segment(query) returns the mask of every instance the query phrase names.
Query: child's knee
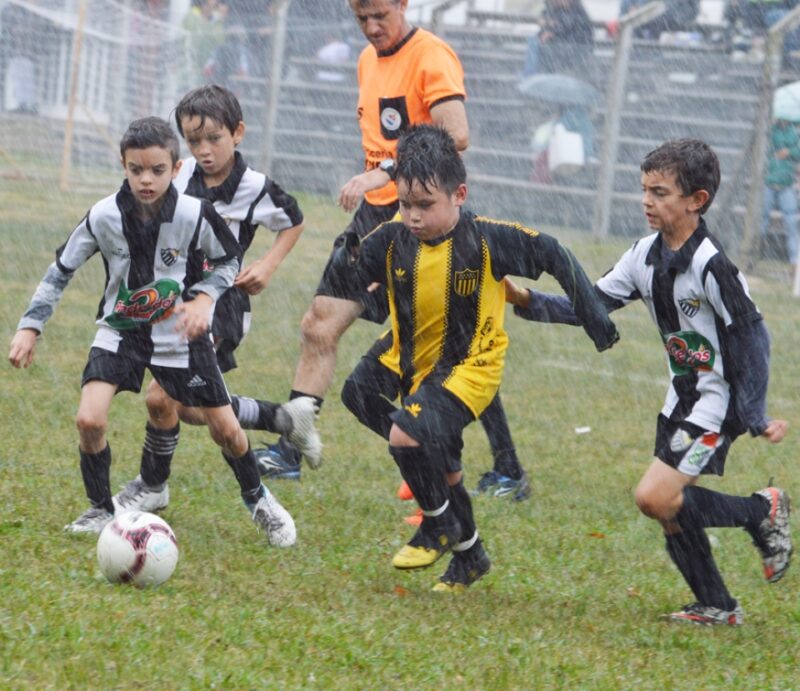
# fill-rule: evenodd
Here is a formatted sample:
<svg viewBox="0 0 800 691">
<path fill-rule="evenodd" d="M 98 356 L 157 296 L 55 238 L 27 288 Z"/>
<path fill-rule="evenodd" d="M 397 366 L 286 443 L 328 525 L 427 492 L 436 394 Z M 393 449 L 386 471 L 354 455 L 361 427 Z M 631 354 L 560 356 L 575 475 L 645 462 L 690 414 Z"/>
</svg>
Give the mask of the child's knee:
<svg viewBox="0 0 800 691">
<path fill-rule="evenodd" d="M 148 388 L 145 400 L 148 412 L 153 419 L 157 420 L 161 419 L 174 412 L 175 406 L 175 402 L 154 380 Z"/>
<path fill-rule="evenodd" d="M 669 495 L 646 486 L 639 485 L 636 489 L 634 496 L 637 507 L 641 513 L 650 518 L 660 521 L 671 521 L 680 509 L 681 497 Z"/>
<path fill-rule="evenodd" d="M 76 425 L 82 439 L 84 438 L 99 437 L 105 434 L 107 427 L 107 419 L 85 411 L 79 410 L 76 419 Z"/>
</svg>

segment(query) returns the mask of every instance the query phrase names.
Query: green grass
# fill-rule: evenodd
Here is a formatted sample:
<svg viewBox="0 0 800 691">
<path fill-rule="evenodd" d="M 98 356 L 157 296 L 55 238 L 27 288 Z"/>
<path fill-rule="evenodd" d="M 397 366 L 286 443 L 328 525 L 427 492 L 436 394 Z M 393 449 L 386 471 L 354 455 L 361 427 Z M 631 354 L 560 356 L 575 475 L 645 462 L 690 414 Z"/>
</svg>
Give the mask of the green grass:
<svg viewBox="0 0 800 691">
<path fill-rule="evenodd" d="M 102 281 L 101 263 L 94 259 L 76 276 L 38 348 L 37 359 L 30 371 L 2 368 L 3 451 L 0 460 L 0 688 L 548 689 L 553 688 L 610 689 L 798 688 L 800 612 L 796 566 L 777 586 L 763 583 L 757 556 L 743 531 L 715 530 L 719 565 L 746 612 L 746 625 L 734 630 L 681 627 L 660 622 L 659 615 L 690 601 L 690 594 L 668 559 L 657 526 L 637 513 L 630 494 L 651 458 L 655 419 L 667 382 L 660 342 L 641 304 L 614 315 L 624 338 L 611 352 L 597 355 L 580 329 L 526 323 L 508 313 L 506 324 L 512 340 L 502 392 L 519 453 L 533 478 L 534 497 L 521 505 L 482 497 L 474 502 L 477 521 L 494 563 L 492 572 L 462 597 L 451 599 L 430 592 L 445 563 L 419 574 L 393 571 L 389 558 L 411 535 L 401 518 L 410 509 L 393 497 L 399 477 L 382 441 L 357 424 L 337 399 L 342 381 L 380 330 L 359 322 L 343 337 L 337 374 L 320 422 L 328 459 L 317 473 L 305 470 L 302 483 L 272 483 L 274 491 L 296 518 L 300 538 L 292 550 L 271 549 L 255 531 L 241 505 L 235 481 L 205 429 L 184 427 L 170 485 L 173 499 L 164 514 L 178 535 L 182 555 L 172 580 L 151 592 L 110 585 L 97 572 L 93 538 L 65 536 L 60 529 L 85 508 L 73 418 Z M 298 350 L 298 327 L 344 215 L 326 200 L 300 197 L 308 218 L 306 233 L 265 294 L 255 301 L 254 329 L 238 353 L 241 367 L 227 378 L 232 391 L 279 400 L 288 394 Z M 5 261 L 2 325 L 6 342 L 54 251 L 94 198 L 54 194 L 42 200 L 32 183 L 4 181 L 0 195 Z M 797 422 L 800 337 L 800 302 L 793 300 L 777 267 L 762 266 L 751 284 L 773 335 L 771 413 Z M 778 446 L 743 437 L 729 456 L 727 477 L 706 484 L 730 493 L 747 493 L 766 484 L 770 476 L 799 497 L 797 433 Z M 110 427 L 114 487 L 136 474 L 145 420 L 143 397 L 126 394 L 115 400 Z M 621 252 L 628 242 L 602 242 L 555 231 L 597 278 Z M 491 465 L 485 434 L 475 424 L 467 429 L 464 461 L 469 486 Z M 253 253 L 263 251 L 268 235 L 260 232 Z"/>
</svg>

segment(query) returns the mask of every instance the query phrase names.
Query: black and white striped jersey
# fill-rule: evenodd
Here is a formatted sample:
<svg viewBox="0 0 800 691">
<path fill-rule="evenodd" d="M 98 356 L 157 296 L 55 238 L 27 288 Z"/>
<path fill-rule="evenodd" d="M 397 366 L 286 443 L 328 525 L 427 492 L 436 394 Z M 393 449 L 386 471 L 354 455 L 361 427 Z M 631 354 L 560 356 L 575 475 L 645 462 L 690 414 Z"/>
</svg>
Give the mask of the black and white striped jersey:
<svg viewBox="0 0 800 691">
<path fill-rule="evenodd" d="M 676 253 L 665 252 L 661 235 L 656 233 L 638 241 L 622 256 L 613 269 L 597 282 L 597 288 L 622 306 L 638 298 L 644 302 L 658 328 L 665 348 L 671 381 L 661 413 L 671 419 L 691 422 L 707 430 L 740 433 L 731 387 L 732 375 L 737 366 L 749 368 L 756 366 L 749 353 L 741 351 L 735 332 L 747 332 L 755 324 L 763 325 L 761 314 L 751 298 L 746 279 L 726 255 L 701 219 L 699 227 Z M 753 353 L 754 360 L 763 359 L 763 353 Z M 763 375 L 763 393 L 766 393 L 766 371 Z"/>
<path fill-rule="evenodd" d="M 175 306 L 202 292 L 216 299 L 231 286 L 240 266 L 241 250 L 229 229 L 210 203 L 179 193 L 170 185 L 158 216 L 149 222 L 142 222 L 134 212 L 135 201 L 126 180 L 119 192 L 96 203 L 57 251 L 56 260 L 47 270 L 18 326 L 42 331 L 76 270 L 98 252 L 102 257 L 106 274 L 104 289 L 95 320 L 99 327 L 92 346 L 123 353 L 155 365 L 173 367 L 188 367 L 189 346 L 176 330 Z M 204 276 L 202 259 L 206 256 L 213 260 L 214 270 Z"/>
<path fill-rule="evenodd" d="M 233 170 L 219 187 L 208 188 L 205 183 L 202 169 L 192 157 L 185 159 L 174 183 L 179 192 L 210 201 L 229 226 L 245 254 L 252 242 L 257 227 L 261 225 L 275 233 L 299 225 L 303 220 L 303 215 L 294 197 L 286 193 L 273 181 L 263 174 L 251 169 L 237 150 Z"/>
</svg>

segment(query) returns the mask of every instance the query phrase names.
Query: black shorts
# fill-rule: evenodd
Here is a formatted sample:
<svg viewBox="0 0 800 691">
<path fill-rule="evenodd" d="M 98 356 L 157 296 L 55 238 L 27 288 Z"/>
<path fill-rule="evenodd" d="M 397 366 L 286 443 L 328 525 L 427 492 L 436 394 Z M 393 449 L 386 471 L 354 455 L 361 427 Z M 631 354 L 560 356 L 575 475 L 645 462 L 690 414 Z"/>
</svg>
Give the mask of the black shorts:
<svg viewBox="0 0 800 691">
<path fill-rule="evenodd" d="M 82 386 L 93 380 L 101 381 L 117 385 L 118 391 L 130 391 L 137 393 L 141 391 L 145 369 L 149 369 L 155 379 L 171 398 L 188 407 L 218 407 L 229 405 L 231 400 L 218 365 L 212 343 L 207 339 L 200 339 L 190 344 L 189 368 L 155 366 L 131 357 L 95 347 L 91 348 L 82 377 Z"/>
<path fill-rule="evenodd" d="M 722 476 L 728 451 L 735 437 L 722 433 L 711 432 L 691 423 L 684 421 L 678 422 L 670 420 L 662 414 L 658 415 L 654 455 L 664 463 L 689 476 L 696 476 L 702 474 L 713 474 Z"/>
<path fill-rule="evenodd" d="M 381 223 L 391 220 L 397 214 L 399 203 L 382 206 L 376 206 L 364 201 L 359 206 L 346 230 L 335 239 L 333 250 L 329 258 L 315 294 L 354 301 L 359 303 L 365 308 L 361 318 L 381 324 L 388 318 L 388 298 L 385 285 L 372 292 L 353 288 L 350 274 L 357 251 L 359 241 Z"/>
<path fill-rule="evenodd" d="M 251 316 L 249 295 L 237 287 L 231 287 L 219 298 L 215 306 L 211 330 L 217 354 L 218 363 L 222 373 L 227 372 L 237 367 L 234 351 L 240 344 L 249 330 Z"/>
</svg>

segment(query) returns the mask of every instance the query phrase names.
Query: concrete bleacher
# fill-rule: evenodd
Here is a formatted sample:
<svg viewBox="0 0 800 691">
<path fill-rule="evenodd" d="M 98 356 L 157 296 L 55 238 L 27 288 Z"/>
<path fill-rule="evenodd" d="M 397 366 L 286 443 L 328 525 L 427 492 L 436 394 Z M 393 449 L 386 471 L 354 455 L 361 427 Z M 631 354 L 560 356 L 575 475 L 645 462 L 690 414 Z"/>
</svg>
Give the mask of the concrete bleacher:
<svg viewBox="0 0 800 691">
<path fill-rule="evenodd" d="M 472 187 L 471 198 L 484 212 L 541 225 L 591 226 L 599 164 L 591 160 L 580 173 L 547 185 L 532 182 L 531 136 L 536 126 L 552 115 L 555 109 L 520 95 L 517 86 L 531 24 L 504 25 L 495 18 L 490 22 L 441 27 L 440 32 L 459 54 L 465 69 L 471 137 L 466 157 Z M 615 173 L 611 233 L 638 235 L 643 229 L 639 189 L 639 164 L 644 154 L 668 138 L 689 136 L 703 138 L 716 148 L 723 166 L 723 185 L 730 184 L 753 135 L 753 123 L 759 100 L 760 66 L 733 61 L 719 45 L 670 46 L 636 40 L 631 58 Z M 287 188 L 331 194 L 351 175 L 358 172 L 363 161 L 356 115 L 357 89 L 354 62 L 334 67 L 306 57 L 291 58 L 282 84 L 273 154 L 273 175 Z M 259 160 L 266 85 L 243 82 L 241 92 L 248 128 L 245 152 Z M 613 60 L 613 43 L 599 39 L 584 78 L 604 93 Z M 596 157 L 601 157 L 605 109 L 601 106 L 594 110 Z M 316 77 L 321 69 L 340 73 L 341 82 L 322 82 Z"/>
</svg>

